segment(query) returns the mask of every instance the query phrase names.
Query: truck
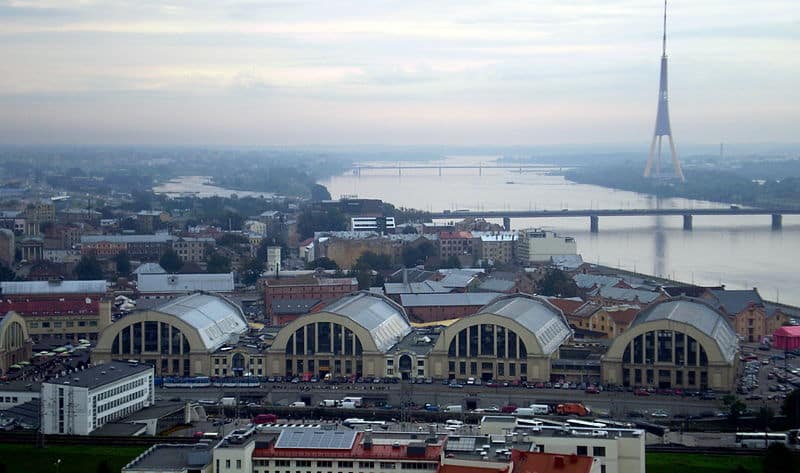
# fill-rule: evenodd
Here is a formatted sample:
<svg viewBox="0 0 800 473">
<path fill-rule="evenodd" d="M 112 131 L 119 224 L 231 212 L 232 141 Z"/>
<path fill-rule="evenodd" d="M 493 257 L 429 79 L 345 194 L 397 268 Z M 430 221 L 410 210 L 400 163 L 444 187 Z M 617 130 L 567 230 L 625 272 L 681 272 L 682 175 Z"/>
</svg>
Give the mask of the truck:
<svg viewBox="0 0 800 473">
<path fill-rule="evenodd" d="M 461 405 L 449 405 L 445 407 L 443 411 L 445 412 L 454 413 L 459 413 L 463 412 L 463 409 Z"/>
<path fill-rule="evenodd" d="M 561 415 L 570 415 L 585 416 L 590 414 L 591 410 L 580 403 L 566 403 L 562 404 L 558 404 L 556 408 L 556 414 Z"/>
<path fill-rule="evenodd" d="M 253 420 L 253 424 L 257 425 L 264 424 L 272 424 L 277 423 L 277 416 L 274 414 L 257 414 Z"/>
<path fill-rule="evenodd" d="M 340 401 L 327 399 L 319 402 L 319 407 L 338 407 L 340 403 L 338 402 Z"/>
<path fill-rule="evenodd" d="M 235 397 L 222 397 L 220 400 L 220 404 L 225 407 L 235 407 L 237 403 Z"/>
</svg>

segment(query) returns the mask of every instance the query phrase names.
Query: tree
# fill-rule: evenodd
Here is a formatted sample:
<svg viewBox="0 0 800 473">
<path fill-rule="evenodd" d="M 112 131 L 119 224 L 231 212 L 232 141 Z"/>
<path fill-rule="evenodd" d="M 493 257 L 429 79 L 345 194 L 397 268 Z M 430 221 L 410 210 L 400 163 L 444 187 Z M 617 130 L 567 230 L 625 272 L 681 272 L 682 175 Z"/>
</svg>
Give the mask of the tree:
<svg viewBox="0 0 800 473">
<path fill-rule="evenodd" d="M 769 445 L 763 460 L 763 473 L 779 473 L 796 472 L 798 467 L 798 463 L 790 449 L 784 444 L 777 443 Z"/>
<path fill-rule="evenodd" d="M 175 250 L 171 249 L 167 249 L 161 257 L 159 263 L 162 268 L 169 273 L 174 273 L 178 271 L 183 265 L 181 260 L 179 256 Z"/>
<path fill-rule="evenodd" d="M 320 184 L 315 184 L 310 188 L 311 200 L 314 201 L 331 200 L 331 195 L 329 191 L 328 191 L 326 187 Z"/>
<path fill-rule="evenodd" d="M 793 428 L 800 426 L 800 388 L 793 390 L 783 401 L 781 412 L 786 416 L 790 426 Z"/>
<path fill-rule="evenodd" d="M 564 272 L 556 268 L 552 268 L 547 271 L 545 275 L 539 283 L 539 294 L 546 296 L 571 297 L 577 296 L 577 287 L 574 281 Z"/>
<path fill-rule="evenodd" d="M 12 281 L 16 279 L 16 273 L 8 267 L 0 263 L 0 281 Z"/>
<path fill-rule="evenodd" d="M 131 265 L 130 260 L 126 251 L 122 251 L 115 256 L 116 270 L 119 275 L 125 276 L 129 274 L 131 270 Z"/>
<path fill-rule="evenodd" d="M 372 285 L 372 270 L 365 268 L 361 268 L 356 271 L 356 277 L 358 284 L 358 290 L 368 290 Z"/>
<path fill-rule="evenodd" d="M 362 268 L 378 270 L 391 269 L 392 266 L 390 256 L 383 254 L 377 254 L 370 251 L 366 251 L 360 255 L 355 264 L 355 268 Z"/>
<path fill-rule="evenodd" d="M 723 396 L 723 403 L 726 407 L 728 411 L 728 419 L 732 421 L 735 425 L 738 421 L 742 416 L 745 412 L 747 408 L 745 404 L 741 401 L 740 397 L 730 394 Z"/>
<path fill-rule="evenodd" d="M 326 257 L 320 257 L 306 264 L 306 269 L 317 269 L 319 268 L 327 270 L 340 270 L 340 268 L 336 262 Z"/>
<path fill-rule="evenodd" d="M 441 268 L 446 269 L 452 268 L 455 269 L 459 269 L 462 267 L 461 262 L 457 256 L 451 255 L 441 264 Z"/>
<path fill-rule="evenodd" d="M 79 280 L 97 280 L 104 279 L 102 267 L 97 259 L 94 255 L 83 255 L 74 269 L 75 274 Z"/>
<path fill-rule="evenodd" d="M 402 231 L 402 234 L 418 234 L 416 228 L 410 225 L 408 225 L 404 227 Z"/>
<path fill-rule="evenodd" d="M 245 267 L 242 272 L 242 283 L 248 286 L 255 284 L 262 272 L 264 268 L 263 262 L 257 259 L 251 258 L 245 265 Z"/>
<path fill-rule="evenodd" d="M 207 264 L 207 273 L 227 273 L 231 271 L 231 260 L 227 257 L 219 253 L 215 252 L 209 258 Z"/>
<path fill-rule="evenodd" d="M 101 460 L 98 464 L 96 469 L 96 473 L 111 473 L 112 471 L 110 466 L 109 465 L 107 460 Z"/>
</svg>

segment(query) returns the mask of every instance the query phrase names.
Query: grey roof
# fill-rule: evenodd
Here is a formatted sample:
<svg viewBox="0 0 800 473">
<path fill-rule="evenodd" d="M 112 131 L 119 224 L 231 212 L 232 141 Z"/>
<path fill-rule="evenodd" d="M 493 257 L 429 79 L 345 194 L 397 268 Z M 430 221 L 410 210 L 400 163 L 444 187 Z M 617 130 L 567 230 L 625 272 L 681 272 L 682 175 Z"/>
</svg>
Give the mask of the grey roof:
<svg viewBox="0 0 800 473">
<path fill-rule="evenodd" d="M 234 289 L 234 280 L 233 273 L 222 273 L 214 274 L 196 273 L 194 274 L 139 274 L 137 280 L 137 287 L 140 292 L 145 293 L 183 293 L 197 291 L 222 292 L 232 292 Z"/>
<path fill-rule="evenodd" d="M 310 298 L 308 299 L 273 299 L 271 302 L 271 310 L 273 314 L 280 315 L 286 315 L 305 314 L 309 312 L 313 307 L 321 302 L 321 299 L 314 299 Z"/>
<path fill-rule="evenodd" d="M 165 243 L 173 240 L 176 238 L 171 235 L 163 233 L 158 234 L 132 235 L 85 235 L 81 237 L 81 243 L 97 243 L 101 242 L 118 243 Z"/>
<path fill-rule="evenodd" d="M 104 424 L 100 427 L 90 432 L 90 435 L 95 436 L 117 436 L 124 437 L 137 436 L 147 431 L 147 425 L 143 423 L 134 423 L 113 422 Z"/>
<path fill-rule="evenodd" d="M 14 419 L 18 427 L 30 429 L 36 429 L 39 427 L 39 423 L 41 416 L 40 412 L 41 408 L 41 399 L 35 397 L 35 399 L 15 406 L 3 411 L 0 411 L 0 417 L 8 419 Z"/>
<path fill-rule="evenodd" d="M 349 318 L 369 332 L 378 349 L 384 353 L 397 343 L 411 331 L 411 327 L 404 309 L 386 297 L 362 291 L 357 293 L 344 296 L 334 301 L 322 310 Z"/>
<path fill-rule="evenodd" d="M 111 362 L 97 365 L 62 376 L 56 379 L 52 379 L 43 383 L 44 384 L 65 385 L 94 389 L 129 377 L 147 372 L 153 372 L 153 367 L 148 364 L 132 364 L 113 361 Z"/>
<path fill-rule="evenodd" d="M 573 278 L 577 286 L 582 289 L 590 289 L 594 287 L 612 286 L 620 282 L 622 279 L 618 277 L 590 274 L 576 274 Z"/>
<path fill-rule="evenodd" d="M 404 337 L 393 349 L 393 352 L 411 352 L 415 354 L 424 356 L 429 354 L 434 347 L 441 333 L 440 331 L 428 329 L 416 329 Z"/>
<path fill-rule="evenodd" d="M 105 294 L 107 289 L 107 284 L 105 280 L 91 280 L 87 281 L 59 281 L 55 282 L 43 281 L 28 281 L 6 282 L 0 282 L 0 294 L 33 295 L 56 294 Z"/>
<path fill-rule="evenodd" d="M 662 320 L 669 320 L 690 325 L 715 340 L 724 358 L 728 361 L 733 361 L 738 347 L 738 339 L 736 333 L 727 320 L 725 316 L 700 299 L 677 298 L 660 302 L 639 313 L 630 325 L 629 329 L 648 322 Z"/>
<path fill-rule="evenodd" d="M 553 255 L 550 260 L 551 264 L 559 268 L 570 270 L 576 269 L 583 264 L 582 255 Z"/>
<path fill-rule="evenodd" d="M 0 383 L 0 393 L 21 392 L 34 392 L 38 394 L 41 388 L 41 383 L 37 382 L 22 381 L 17 380 L 13 381 Z"/>
<path fill-rule="evenodd" d="M 232 335 L 244 334 L 248 329 L 247 320 L 241 309 L 225 298 L 218 295 L 203 293 L 195 293 L 189 295 L 173 299 L 151 310 L 175 316 L 196 329 L 206 348 L 211 351 L 215 350 L 230 340 Z"/>
<path fill-rule="evenodd" d="M 416 294 L 447 293 L 451 291 L 451 289 L 444 287 L 439 281 L 424 281 L 422 282 L 411 282 L 407 284 L 401 283 L 385 283 L 384 288 L 387 295 L 405 294 Z"/>
<path fill-rule="evenodd" d="M 637 300 L 645 304 L 655 301 L 661 294 L 660 292 L 649 291 L 634 289 L 620 288 L 609 286 L 601 286 L 590 295 L 602 297 L 600 298 L 607 299 L 622 301 L 630 301 L 632 302 Z"/>
<path fill-rule="evenodd" d="M 474 293 L 456 293 L 434 294 L 400 294 L 401 304 L 404 307 L 439 306 L 484 306 L 503 294 L 491 292 L 478 292 Z"/>
<path fill-rule="evenodd" d="M 445 273 L 444 278 L 439 281 L 441 285 L 447 288 L 466 288 L 476 278 L 478 273 L 464 270 L 450 270 Z"/>
<path fill-rule="evenodd" d="M 157 263 L 150 262 L 142 264 L 136 268 L 133 272 L 135 274 L 165 274 L 166 270 Z"/>
<path fill-rule="evenodd" d="M 316 449 L 339 450 L 350 450 L 353 446 L 358 432 L 354 430 L 336 430 L 306 429 L 284 429 L 280 434 L 275 444 L 275 449 Z"/>
<path fill-rule="evenodd" d="M 182 445 L 158 444 L 153 446 L 122 468 L 122 472 L 143 471 L 147 472 L 160 471 L 180 471 L 188 469 L 202 469 L 212 462 L 212 446 L 201 444 Z"/>
<path fill-rule="evenodd" d="M 493 278 L 489 278 L 478 285 L 477 290 L 481 291 L 500 292 L 504 292 L 512 290 L 515 286 L 516 282 L 512 280 L 501 279 Z"/>
<path fill-rule="evenodd" d="M 516 295 L 505 296 L 482 308 L 476 316 L 483 314 L 492 314 L 509 318 L 515 321 L 532 332 L 538 340 L 544 354 L 552 354 L 572 335 L 572 331 L 567 320 L 562 311 L 543 299 L 523 294 L 514 294 Z"/>
<path fill-rule="evenodd" d="M 709 289 L 709 292 L 713 295 L 716 300 L 716 306 L 721 309 L 730 314 L 737 314 L 744 310 L 751 303 L 762 306 L 765 303 L 756 289 L 748 290 L 729 290 Z"/>
<path fill-rule="evenodd" d="M 411 283 L 417 283 L 426 281 L 433 277 L 437 272 L 416 268 L 403 268 L 392 273 L 391 277 L 393 281 L 403 282 L 401 281 L 405 278 Z"/>
</svg>

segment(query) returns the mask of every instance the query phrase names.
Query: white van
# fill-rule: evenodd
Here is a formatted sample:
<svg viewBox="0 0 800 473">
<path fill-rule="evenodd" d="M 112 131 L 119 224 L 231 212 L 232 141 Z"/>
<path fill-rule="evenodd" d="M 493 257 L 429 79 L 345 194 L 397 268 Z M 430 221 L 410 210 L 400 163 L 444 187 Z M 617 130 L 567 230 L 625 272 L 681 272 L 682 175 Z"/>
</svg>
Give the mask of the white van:
<svg viewBox="0 0 800 473">
<path fill-rule="evenodd" d="M 550 410 L 549 406 L 545 404 L 532 404 L 528 407 L 533 411 L 533 414 L 538 415 L 545 415 L 549 414 Z"/>
<path fill-rule="evenodd" d="M 455 413 L 459 413 L 463 412 L 463 409 L 461 405 L 450 405 L 445 407 L 443 411 L 446 412 Z"/>
<path fill-rule="evenodd" d="M 458 428 L 462 427 L 464 425 L 462 421 L 457 420 L 453 419 L 449 419 L 446 421 L 446 425 L 451 426 L 457 427 Z"/>
<path fill-rule="evenodd" d="M 302 401 L 295 401 L 290 404 L 289 407 L 293 407 L 297 408 L 298 407 L 306 407 L 306 403 Z"/>
</svg>

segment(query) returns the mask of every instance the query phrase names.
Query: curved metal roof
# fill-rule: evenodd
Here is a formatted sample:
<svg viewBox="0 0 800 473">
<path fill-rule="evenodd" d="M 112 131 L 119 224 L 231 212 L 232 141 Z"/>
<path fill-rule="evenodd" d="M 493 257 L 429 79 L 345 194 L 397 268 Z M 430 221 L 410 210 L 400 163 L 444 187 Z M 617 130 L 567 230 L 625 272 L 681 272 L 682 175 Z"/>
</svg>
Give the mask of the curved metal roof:
<svg viewBox="0 0 800 473">
<path fill-rule="evenodd" d="M 572 331 L 567 320 L 562 311 L 545 300 L 528 295 L 516 294 L 501 298 L 481 309 L 476 316 L 482 314 L 492 314 L 509 318 L 515 321 L 533 333 L 542 349 L 543 353 L 548 355 L 554 352 L 572 335 Z"/>
<path fill-rule="evenodd" d="M 404 337 L 411 332 L 411 327 L 404 309 L 386 297 L 366 291 L 362 291 L 341 297 L 325 307 L 323 311 L 349 318 L 369 332 L 378 350 L 384 353 L 400 341 Z"/>
<path fill-rule="evenodd" d="M 212 351 L 229 342 L 232 337 L 246 332 L 248 327 L 246 318 L 239 307 L 222 296 L 205 293 L 196 293 L 174 299 L 152 309 L 155 311 L 175 316 L 196 329 L 206 349 Z"/>
<path fill-rule="evenodd" d="M 683 298 L 675 298 L 658 303 L 639 313 L 631 324 L 630 328 L 652 321 L 665 320 L 670 320 L 690 325 L 714 340 L 723 356 L 728 362 L 733 361 L 738 347 L 738 339 L 736 333 L 729 323 L 724 315 L 714 309 L 708 304 L 697 299 Z"/>
</svg>

